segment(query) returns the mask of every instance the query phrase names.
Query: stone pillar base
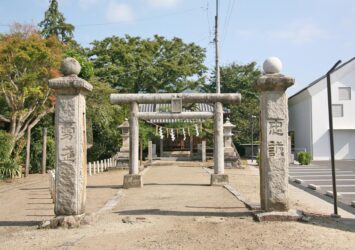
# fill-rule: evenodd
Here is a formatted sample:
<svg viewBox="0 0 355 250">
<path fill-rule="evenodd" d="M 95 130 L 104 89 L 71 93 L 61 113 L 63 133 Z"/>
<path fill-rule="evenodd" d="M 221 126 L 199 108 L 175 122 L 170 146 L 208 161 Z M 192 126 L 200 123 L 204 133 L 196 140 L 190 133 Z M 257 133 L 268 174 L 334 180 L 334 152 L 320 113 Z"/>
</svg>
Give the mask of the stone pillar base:
<svg viewBox="0 0 355 250">
<path fill-rule="evenodd" d="M 224 174 L 211 174 L 210 185 L 224 185 L 229 183 L 229 179 L 228 175 Z"/>
<path fill-rule="evenodd" d="M 54 218 L 42 221 L 38 226 L 39 229 L 48 229 L 65 228 L 69 228 L 69 229 L 73 228 L 77 228 L 81 226 L 82 225 L 89 225 L 95 223 L 96 219 L 96 218 L 95 214 L 83 214 L 79 215 L 61 216 L 58 216 Z"/>
<path fill-rule="evenodd" d="M 136 174 L 128 174 L 124 176 L 123 187 L 127 189 L 130 188 L 142 188 L 143 186 L 143 180 L 142 175 Z"/>
</svg>

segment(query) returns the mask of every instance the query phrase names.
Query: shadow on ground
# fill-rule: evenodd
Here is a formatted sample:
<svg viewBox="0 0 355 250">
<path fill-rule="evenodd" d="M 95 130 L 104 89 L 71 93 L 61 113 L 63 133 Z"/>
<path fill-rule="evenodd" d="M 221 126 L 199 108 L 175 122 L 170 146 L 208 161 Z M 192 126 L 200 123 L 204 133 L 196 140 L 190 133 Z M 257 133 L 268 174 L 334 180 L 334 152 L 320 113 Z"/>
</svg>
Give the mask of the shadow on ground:
<svg viewBox="0 0 355 250">
<path fill-rule="evenodd" d="M 140 216 L 147 215 L 151 215 L 172 216 L 189 216 L 204 217 L 208 216 L 209 217 L 245 217 L 249 216 L 252 217 L 252 213 L 250 212 L 209 212 L 203 211 L 205 212 L 197 211 L 174 211 L 155 209 L 142 209 L 140 210 L 130 210 L 115 212 L 116 213 L 120 215 L 129 215 L 134 216 L 138 215 Z"/>
<path fill-rule="evenodd" d="M 305 214 L 310 217 L 309 223 L 308 221 L 307 224 L 312 224 L 318 226 L 329 228 L 336 229 L 349 232 L 355 232 L 355 219 L 343 218 L 333 218 L 329 216 L 313 214 Z"/>
<path fill-rule="evenodd" d="M 102 188 L 103 189 L 108 188 L 115 189 L 119 189 L 123 188 L 123 185 L 89 185 L 85 187 L 88 189 L 98 189 Z"/>
<path fill-rule="evenodd" d="M 21 226 L 25 227 L 30 226 L 36 226 L 41 222 L 39 221 L 0 221 L 0 227 L 9 227 L 14 226 L 16 227 Z"/>
<path fill-rule="evenodd" d="M 144 183 L 144 186 L 212 186 L 209 184 L 204 184 L 188 183 Z"/>
</svg>

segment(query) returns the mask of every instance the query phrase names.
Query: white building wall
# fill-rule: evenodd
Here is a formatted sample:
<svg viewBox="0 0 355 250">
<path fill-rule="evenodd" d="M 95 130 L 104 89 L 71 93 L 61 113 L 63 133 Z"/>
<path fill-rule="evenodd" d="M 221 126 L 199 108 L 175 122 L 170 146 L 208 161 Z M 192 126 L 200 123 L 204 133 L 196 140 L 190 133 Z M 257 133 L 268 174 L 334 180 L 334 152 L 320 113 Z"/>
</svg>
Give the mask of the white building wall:
<svg viewBox="0 0 355 250">
<path fill-rule="evenodd" d="M 331 76 L 332 84 L 332 104 L 343 104 L 343 117 L 333 117 L 334 137 L 335 159 L 355 159 L 355 91 L 355 63 L 352 62 L 337 71 Z M 307 89 L 312 97 L 312 133 L 313 155 L 313 160 L 330 160 L 329 130 L 328 109 L 326 77 L 316 84 Z M 339 100 L 339 87 L 351 87 L 352 91 L 351 96 L 351 100 Z"/>
<path fill-rule="evenodd" d="M 328 160 L 330 155 L 329 142 L 329 137 L 328 130 L 329 126 L 328 117 L 327 94 L 326 87 L 326 80 L 324 79 L 309 89 L 312 96 L 312 137 L 313 153 L 312 151 L 313 160 Z"/>
<path fill-rule="evenodd" d="M 294 132 L 295 138 L 295 151 L 305 150 L 312 153 L 312 143 L 311 139 L 312 135 L 311 126 L 312 109 L 311 97 L 307 90 L 296 97 L 289 100 L 289 131 Z"/>
</svg>

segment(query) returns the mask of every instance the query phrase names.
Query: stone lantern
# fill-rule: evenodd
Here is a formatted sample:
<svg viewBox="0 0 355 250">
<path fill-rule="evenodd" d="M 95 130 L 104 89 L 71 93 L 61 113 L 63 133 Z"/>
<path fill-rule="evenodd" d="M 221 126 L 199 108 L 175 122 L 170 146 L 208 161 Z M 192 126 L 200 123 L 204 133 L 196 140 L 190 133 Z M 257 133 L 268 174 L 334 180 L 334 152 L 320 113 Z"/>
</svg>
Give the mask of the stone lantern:
<svg viewBox="0 0 355 250">
<path fill-rule="evenodd" d="M 119 152 L 115 156 L 117 167 L 122 168 L 128 168 L 129 156 L 130 149 L 129 136 L 130 136 L 129 131 L 129 123 L 127 117 L 124 122 L 120 125 L 119 124 L 118 128 L 121 128 L 122 132 L 121 136 L 122 138 L 122 145 Z"/>
<path fill-rule="evenodd" d="M 229 118 L 226 119 L 228 120 L 224 123 L 223 127 L 224 131 L 224 154 L 225 168 L 235 168 L 240 167 L 240 159 L 239 154 L 235 148 L 233 142 L 232 138 L 234 134 L 232 133 L 232 129 L 236 127 L 235 125 L 230 122 Z"/>
<path fill-rule="evenodd" d="M 223 126 L 224 130 L 224 143 L 225 151 L 228 148 L 232 148 L 232 137 L 234 134 L 232 133 L 232 129 L 236 127 L 235 125 L 231 123 L 229 118 L 227 118 L 227 120 L 224 124 Z"/>
<path fill-rule="evenodd" d="M 129 152 L 129 123 L 127 117 L 124 122 L 119 126 L 117 127 L 121 128 L 122 132 L 121 136 L 122 138 L 122 147 L 120 148 L 120 152 Z M 128 155 L 127 156 L 128 158 Z"/>
</svg>

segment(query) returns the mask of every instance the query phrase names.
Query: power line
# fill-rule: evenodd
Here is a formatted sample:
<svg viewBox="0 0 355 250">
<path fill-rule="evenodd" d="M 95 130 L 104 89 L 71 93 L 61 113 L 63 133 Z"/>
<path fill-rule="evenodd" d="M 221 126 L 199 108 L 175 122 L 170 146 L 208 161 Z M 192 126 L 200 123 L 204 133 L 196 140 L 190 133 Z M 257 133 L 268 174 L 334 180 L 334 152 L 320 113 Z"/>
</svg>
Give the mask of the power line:
<svg viewBox="0 0 355 250">
<path fill-rule="evenodd" d="M 228 6 L 231 8 L 227 9 L 230 11 L 228 12 L 227 10 L 227 16 L 226 16 L 224 28 L 222 42 L 221 41 L 222 45 L 220 46 L 223 46 L 224 42 L 226 39 L 228 32 L 228 30 L 231 18 L 235 4 L 236 0 L 230 0 L 231 5 Z"/>
<path fill-rule="evenodd" d="M 205 11 L 206 11 L 206 14 L 207 22 L 208 26 L 209 36 L 212 36 L 212 31 L 210 22 L 209 9 L 209 4 L 207 0 Z"/>
</svg>

